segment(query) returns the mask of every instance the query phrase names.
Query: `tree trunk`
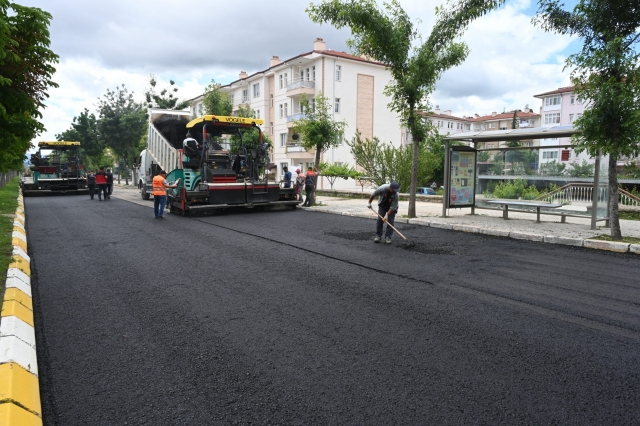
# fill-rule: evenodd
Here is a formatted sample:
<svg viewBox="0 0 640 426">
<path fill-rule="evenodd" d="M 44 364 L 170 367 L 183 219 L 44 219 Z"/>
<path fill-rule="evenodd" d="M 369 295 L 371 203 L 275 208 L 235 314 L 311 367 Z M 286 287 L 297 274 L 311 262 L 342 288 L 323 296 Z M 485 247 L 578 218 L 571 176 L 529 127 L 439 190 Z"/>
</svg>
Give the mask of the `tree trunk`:
<svg viewBox="0 0 640 426">
<path fill-rule="evenodd" d="M 123 164 L 125 173 L 125 185 L 129 186 L 128 181 L 128 171 L 126 161 L 126 159 Z"/>
<path fill-rule="evenodd" d="M 410 109 L 410 113 L 408 121 L 409 129 L 412 133 L 413 147 L 412 165 L 411 174 L 411 180 L 409 192 L 409 197 L 408 218 L 416 218 L 416 196 L 417 184 L 418 166 L 419 144 L 419 132 L 415 131 L 415 120 L 414 111 Z"/>
<path fill-rule="evenodd" d="M 316 203 L 316 190 L 318 186 L 319 177 L 317 173 L 314 180 L 314 189 L 310 195 L 311 197 L 311 202 L 310 200 L 311 205 L 315 205 Z M 318 169 L 320 161 L 320 157 L 321 153 L 320 149 L 316 148 L 316 150 L 314 162 L 314 171 L 318 172 Z"/>
<path fill-rule="evenodd" d="M 617 156 L 609 154 L 609 161 L 608 169 L 609 175 L 608 183 L 609 191 L 609 217 L 611 237 L 616 240 L 621 240 L 622 237 L 619 219 L 618 196 L 619 198 L 617 171 Z"/>
</svg>

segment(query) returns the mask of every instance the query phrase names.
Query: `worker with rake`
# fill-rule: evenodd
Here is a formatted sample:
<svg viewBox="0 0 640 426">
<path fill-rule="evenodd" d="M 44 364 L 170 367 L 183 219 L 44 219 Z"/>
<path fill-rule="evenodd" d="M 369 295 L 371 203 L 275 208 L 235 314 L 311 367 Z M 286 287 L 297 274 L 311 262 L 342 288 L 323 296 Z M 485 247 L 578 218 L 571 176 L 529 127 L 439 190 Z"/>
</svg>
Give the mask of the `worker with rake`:
<svg viewBox="0 0 640 426">
<path fill-rule="evenodd" d="M 399 184 L 395 181 L 390 184 L 386 184 L 382 185 L 372 193 L 368 201 L 368 208 L 372 209 L 372 202 L 374 197 L 378 196 L 378 216 L 376 226 L 376 236 L 373 243 L 379 243 L 382 237 L 384 221 L 388 223 L 387 224 L 385 235 L 385 244 L 391 244 L 391 239 L 394 229 L 393 227 L 395 216 L 398 210 L 399 196 Z"/>
</svg>

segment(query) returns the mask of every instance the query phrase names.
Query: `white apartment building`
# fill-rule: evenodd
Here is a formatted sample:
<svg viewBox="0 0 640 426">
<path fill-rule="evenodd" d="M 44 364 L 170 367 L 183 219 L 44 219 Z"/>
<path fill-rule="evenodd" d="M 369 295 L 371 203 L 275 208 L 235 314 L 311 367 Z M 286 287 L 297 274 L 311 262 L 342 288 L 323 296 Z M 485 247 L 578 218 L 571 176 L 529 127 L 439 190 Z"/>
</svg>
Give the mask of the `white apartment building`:
<svg viewBox="0 0 640 426">
<path fill-rule="evenodd" d="M 358 129 L 364 138 L 378 137 L 382 142 L 397 146 L 401 143 L 402 131 L 398 115 L 386 108 L 390 100 L 383 92 L 391 77 L 389 72 L 383 64 L 342 52 L 327 49 L 324 41 L 320 37 L 313 43 L 313 50 L 283 61 L 276 56 L 272 57 L 269 68 L 249 75 L 241 71 L 239 79 L 221 88 L 232 96 L 235 114 L 241 104 L 248 105 L 257 117 L 266 121 L 263 130 L 273 142 L 272 162 L 276 164 L 278 176 L 282 176 L 285 165 L 293 173 L 297 167 L 305 169 L 313 164 L 315 152 L 308 152 L 302 146 L 299 139 L 294 138 L 293 123 L 304 115 L 300 103 L 301 95 L 306 94 L 312 105 L 317 94 L 321 92 L 328 98 L 336 121 L 347 120 L 344 139 L 351 140 Z M 355 163 L 347 144 L 343 142 L 340 146 L 330 149 L 322 155 L 321 161 L 329 163 L 346 163 L 355 168 Z M 192 113 L 199 116 L 202 112 L 202 96 L 191 100 Z M 356 188 L 356 182 L 341 179 L 335 182 L 334 188 L 348 189 Z M 319 187 L 329 187 L 328 182 L 320 181 Z"/>
<path fill-rule="evenodd" d="M 543 101 L 541 107 L 542 127 L 561 126 L 565 126 L 572 125 L 575 119 L 579 118 L 585 110 L 586 103 L 575 95 L 573 91 L 574 86 L 568 86 L 533 96 Z M 571 143 L 570 138 L 555 138 L 553 139 L 541 139 L 541 146 L 549 148 L 540 150 L 540 164 L 553 161 L 568 164 L 574 162 L 582 163 L 583 160 L 594 162 L 586 152 L 577 155 L 572 149 L 566 148 L 550 148 L 556 145 L 566 145 Z"/>
</svg>

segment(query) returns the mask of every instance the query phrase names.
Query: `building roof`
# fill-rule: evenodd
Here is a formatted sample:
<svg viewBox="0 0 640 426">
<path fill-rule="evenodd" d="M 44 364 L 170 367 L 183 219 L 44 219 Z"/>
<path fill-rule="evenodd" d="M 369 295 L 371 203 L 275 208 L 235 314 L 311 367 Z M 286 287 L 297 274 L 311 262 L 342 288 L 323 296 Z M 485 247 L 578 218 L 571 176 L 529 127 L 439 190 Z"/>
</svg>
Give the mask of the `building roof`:
<svg viewBox="0 0 640 426">
<path fill-rule="evenodd" d="M 455 141 L 485 142 L 530 139 L 539 139 L 563 137 L 569 137 L 579 131 L 572 126 L 551 126 L 553 127 L 530 128 L 524 128 L 503 130 L 475 131 L 452 134 L 444 138 L 444 140 Z"/>
<path fill-rule="evenodd" d="M 481 122 L 488 121 L 512 119 L 514 111 L 508 112 L 492 115 L 494 114 L 476 117 L 470 117 L 465 120 L 473 122 Z M 522 119 L 540 117 L 540 114 L 535 113 L 531 112 L 524 112 L 519 110 L 516 114 L 517 118 Z"/>
<path fill-rule="evenodd" d="M 380 66 L 386 66 L 383 63 L 369 60 L 361 57 L 349 54 L 345 52 L 340 52 L 329 49 L 324 50 L 315 50 L 298 55 L 291 58 L 283 61 L 264 70 L 256 72 L 244 78 L 236 80 L 226 85 L 221 86 L 224 87 L 229 87 L 238 82 L 249 79 L 259 74 L 262 74 L 280 66 L 285 65 L 289 62 L 293 61 L 296 59 L 314 54 L 314 53 L 322 55 L 332 56 L 350 60 L 358 61 Z"/>
<path fill-rule="evenodd" d="M 574 91 L 574 86 L 566 86 L 568 87 L 563 87 L 555 90 L 543 93 L 536 95 L 533 96 L 536 98 L 538 98 L 549 95 L 565 93 Z"/>
</svg>

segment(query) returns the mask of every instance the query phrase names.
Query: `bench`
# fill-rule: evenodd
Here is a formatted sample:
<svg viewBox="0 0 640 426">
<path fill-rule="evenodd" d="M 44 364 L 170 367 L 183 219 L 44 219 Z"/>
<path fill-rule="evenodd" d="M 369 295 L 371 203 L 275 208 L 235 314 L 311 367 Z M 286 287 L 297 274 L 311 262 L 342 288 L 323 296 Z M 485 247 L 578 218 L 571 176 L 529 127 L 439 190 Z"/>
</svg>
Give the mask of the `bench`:
<svg viewBox="0 0 640 426">
<path fill-rule="evenodd" d="M 509 206 L 530 207 L 536 207 L 537 218 L 536 222 L 540 223 L 541 208 L 558 208 L 563 206 L 561 204 L 543 203 L 534 202 L 518 201 L 512 201 L 492 200 L 490 201 L 486 201 L 487 204 L 499 205 L 503 205 L 503 219 L 507 220 L 508 218 Z M 565 215 L 561 215 L 561 223 L 565 223 L 566 219 Z M 517 210 L 520 212 L 530 213 L 529 211 Z M 546 214 L 543 211 L 542 214 Z"/>
</svg>

